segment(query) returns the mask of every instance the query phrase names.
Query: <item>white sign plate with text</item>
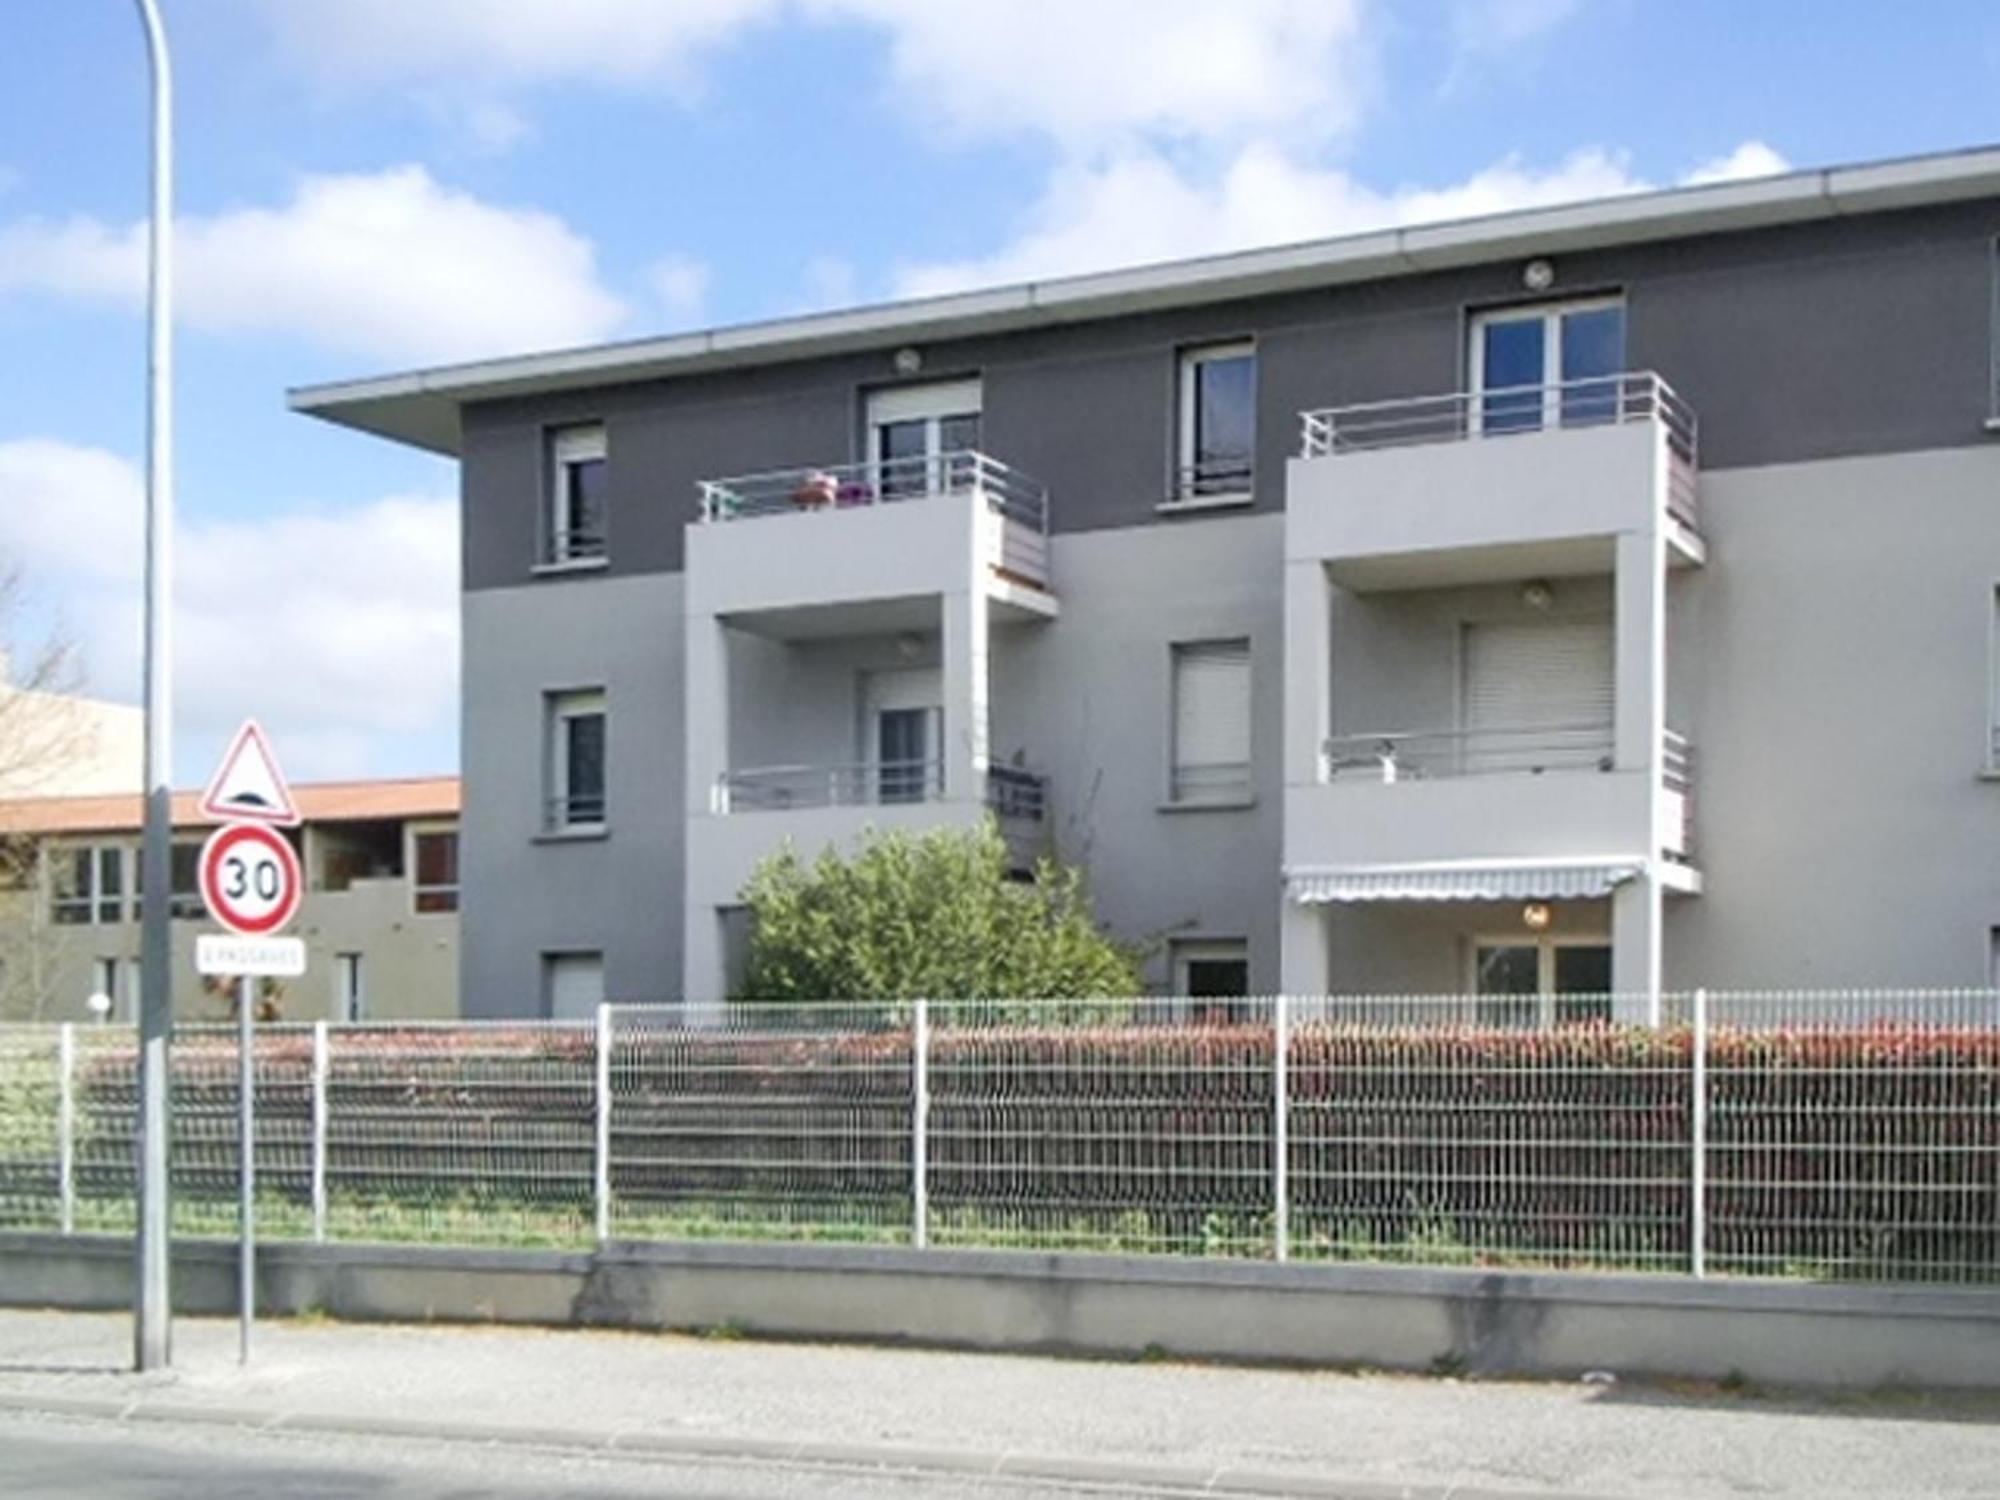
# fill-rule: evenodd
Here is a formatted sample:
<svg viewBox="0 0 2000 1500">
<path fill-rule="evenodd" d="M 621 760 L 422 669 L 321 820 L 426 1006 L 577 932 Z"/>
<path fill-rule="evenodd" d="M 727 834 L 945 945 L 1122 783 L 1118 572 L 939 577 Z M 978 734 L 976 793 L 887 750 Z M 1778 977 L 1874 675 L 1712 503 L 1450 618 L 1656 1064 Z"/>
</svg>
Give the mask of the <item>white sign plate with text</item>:
<svg viewBox="0 0 2000 1500">
<path fill-rule="evenodd" d="M 200 934 L 196 941 L 196 970 L 204 976 L 298 977 L 306 972 L 306 951 L 304 941 L 298 938 L 241 936 L 229 934 Z"/>
</svg>

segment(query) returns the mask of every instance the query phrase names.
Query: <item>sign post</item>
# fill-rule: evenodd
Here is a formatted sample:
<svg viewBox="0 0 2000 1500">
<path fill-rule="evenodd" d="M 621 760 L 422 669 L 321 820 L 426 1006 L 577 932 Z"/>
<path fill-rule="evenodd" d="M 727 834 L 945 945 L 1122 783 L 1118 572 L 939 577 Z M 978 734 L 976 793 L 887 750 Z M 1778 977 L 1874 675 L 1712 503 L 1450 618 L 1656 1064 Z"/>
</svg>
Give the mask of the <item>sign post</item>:
<svg viewBox="0 0 2000 1500">
<path fill-rule="evenodd" d="M 199 886 L 207 911 L 234 935 L 204 934 L 197 939 L 196 966 L 202 975 L 235 976 L 237 983 L 239 1123 L 239 1359 L 248 1363 L 255 1309 L 255 1016 L 258 979 L 268 975 L 296 976 L 305 972 L 304 942 L 277 934 L 296 916 L 302 897 L 302 869 L 290 841 L 278 828 L 299 823 L 295 805 L 264 734 L 254 721 L 245 721 L 200 802 L 203 813 L 227 819 L 204 844 L 199 863 Z"/>
</svg>

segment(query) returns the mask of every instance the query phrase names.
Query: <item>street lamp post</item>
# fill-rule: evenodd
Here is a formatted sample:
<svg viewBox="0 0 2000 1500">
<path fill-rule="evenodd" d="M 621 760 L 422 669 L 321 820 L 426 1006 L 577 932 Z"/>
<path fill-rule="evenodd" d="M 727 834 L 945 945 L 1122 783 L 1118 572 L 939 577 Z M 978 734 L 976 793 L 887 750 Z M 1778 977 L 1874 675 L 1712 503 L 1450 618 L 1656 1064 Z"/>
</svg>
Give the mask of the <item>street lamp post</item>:
<svg viewBox="0 0 2000 1500">
<path fill-rule="evenodd" d="M 144 827 L 139 888 L 143 893 L 136 1156 L 138 1214 L 135 1241 L 135 1367 L 141 1372 L 165 1368 L 171 1360 L 169 1144 L 170 1048 L 172 1013 L 170 937 L 171 741 L 171 644 L 169 607 L 172 573 L 171 399 L 172 89 L 167 39 L 156 0 L 135 0 L 147 40 L 151 77 L 151 188 L 148 280 L 147 476 L 143 669 L 144 677 Z"/>
</svg>

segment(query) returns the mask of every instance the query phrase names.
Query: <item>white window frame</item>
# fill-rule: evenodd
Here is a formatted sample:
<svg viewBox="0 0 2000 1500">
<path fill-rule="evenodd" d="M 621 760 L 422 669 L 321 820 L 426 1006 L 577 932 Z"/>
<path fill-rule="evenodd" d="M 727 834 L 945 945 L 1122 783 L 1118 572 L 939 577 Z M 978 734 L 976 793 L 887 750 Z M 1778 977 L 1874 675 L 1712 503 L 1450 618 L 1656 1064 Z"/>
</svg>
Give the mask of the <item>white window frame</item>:
<svg viewBox="0 0 2000 1500">
<path fill-rule="evenodd" d="M 1560 386 L 1562 381 L 1561 319 L 1568 314 L 1627 307 L 1623 294 L 1610 294 L 1486 309 L 1474 313 L 1468 327 L 1468 369 L 1471 400 L 1466 404 L 1469 430 L 1479 432 L 1484 419 L 1484 396 L 1489 393 L 1485 375 L 1486 344 L 1484 330 L 1495 324 L 1527 321 L 1538 317 L 1543 323 L 1543 369 L 1540 384 L 1545 393 L 1542 429 L 1561 426 Z M 1498 391 L 1533 389 L 1523 386 L 1493 388 Z M 1539 430 L 1508 428 L 1508 432 Z"/>
<path fill-rule="evenodd" d="M 609 801 L 609 722 L 607 693 L 601 688 L 554 691 L 546 696 L 545 753 L 546 776 L 544 829 L 548 832 L 562 834 L 602 833 L 607 825 Z M 605 785 L 602 796 L 603 806 L 596 820 L 572 818 L 569 806 L 569 738 L 566 727 L 572 719 L 595 716 L 604 718 Z"/>
<path fill-rule="evenodd" d="M 333 968 L 334 990 L 332 1008 L 334 1020 L 346 1024 L 356 1024 L 368 1020 L 365 954 L 357 951 L 336 953 Z M 348 981 L 352 974 L 352 986 Z"/>
<path fill-rule="evenodd" d="M 47 846 L 44 857 L 45 886 L 41 911 L 49 926 L 113 926 L 125 922 L 136 908 L 133 887 L 138 873 L 138 849 L 124 844 L 89 842 Z M 84 889 L 61 898 L 66 906 L 81 908 L 86 914 L 81 922 L 58 922 L 55 915 L 60 868 L 73 866 L 78 853 L 85 854 L 88 877 Z M 115 897 L 105 897 L 103 874 L 106 855 L 115 856 L 119 869 L 119 889 Z M 101 909 L 108 902 L 114 905 L 114 916 L 103 918 Z"/>
<path fill-rule="evenodd" d="M 1171 642 L 1168 651 L 1167 754 L 1166 782 L 1163 806 L 1171 809 L 1198 808 L 1242 808 L 1254 802 L 1256 751 L 1254 712 L 1255 690 L 1255 644 L 1249 635 L 1217 637 Z M 1244 728 L 1245 753 L 1242 781 L 1206 787 L 1182 785 L 1183 772 L 1195 766 L 1183 763 L 1180 729 L 1183 661 L 1199 653 L 1220 654 L 1224 652 L 1239 653 L 1243 659 L 1245 715 Z"/>
<path fill-rule="evenodd" d="M 1255 397 L 1258 381 L 1256 341 L 1248 338 L 1182 348 L 1177 359 L 1177 421 L 1175 445 L 1175 470 L 1170 499 L 1158 508 L 1171 511 L 1237 507 L 1251 503 L 1255 495 Z M 1198 370 L 1202 364 L 1245 357 L 1252 361 L 1253 422 L 1251 472 L 1242 489 L 1202 493 L 1194 473 L 1195 465 Z"/>
<path fill-rule="evenodd" d="M 592 549 L 579 550 L 568 539 L 573 532 L 573 497 L 570 490 L 570 464 L 608 460 L 608 437 L 604 422 L 582 422 L 545 429 L 545 461 L 544 502 L 541 521 L 540 569 L 555 571 L 601 568 L 608 564 L 608 511 L 603 520 L 604 534 Z"/>
<path fill-rule="evenodd" d="M 404 858 L 410 890 L 411 913 L 418 916 L 456 916 L 461 903 L 463 878 L 462 859 L 463 848 L 459 825 L 450 822 L 407 823 L 405 831 L 406 848 Z M 418 848 L 421 838 L 447 834 L 460 840 L 458 847 L 458 879 L 448 886 L 428 886 L 421 883 Z M 447 893 L 453 898 L 450 909 L 426 911 L 421 907 L 420 900 L 426 893 Z"/>
<path fill-rule="evenodd" d="M 1464 953 L 1464 992 L 1473 1003 L 1476 1017 L 1478 1002 L 1534 999 L 1537 1003 L 1536 1025 L 1546 1030 L 1555 1024 L 1555 1001 L 1560 998 L 1555 990 L 1555 956 L 1558 949 L 1579 947 L 1613 949 L 1613 937 L 1608 933 L 1559 933 L 1514 931 L 1510 932 L 1475 932 L 1466 941 Z M 1478 990 L 1478 953 L 1481 947 L 1535 947 L 1538 951 L 1537 990 L 1534 996 L 1486 995 Z"/>
<path fill-rule="evenodd" d="M 867 779 L 867 793 L 861 800 L 879 802 L 884 782 L 880 749 L 880 719 L 885 712 L 918 711 L 925 715 L 926 754 L 919 774 L 922 796 L 910 800 L 933 801 L 942 797 L 944 777 L 943 676 L 941 667 L 912 667 L 869 672 L 863 682 L 860 761 Z"/>
<path fill-rule="evenodd" d="M 952 417 L 979 416 L 983 425 L 983 381 L 979 376 L 876 389 L 865 394 L 865 452 L 871 483 L 878 494 L 884 492 L 887 481 L 880 468 L 884 462 L 880 431 L 884 425 L 922 421 L 925 429 L 925 495 L 938 490 L 943 474 L 940 462 L 943 455 L 942 422 Z M 897 499 L 920 498 L 918 494 L 897 492 Z"/>
<path fill-rule="evenodd" d="M 1196 962 L 1241 962 L 1244 967 L 1246 992 L 1248 988 L 1249 962 L 1248 940 L 1241 937 L 1192 937 L 1169 939 L 1172 995 L 1177 999 L 1190 1001 L 1196 999 L 1191 993 L 1188 977 L 1189 965 Z M 1240 1000 L 1248 997 L 1240 994 L 1223 998 Z"/>
</svg>

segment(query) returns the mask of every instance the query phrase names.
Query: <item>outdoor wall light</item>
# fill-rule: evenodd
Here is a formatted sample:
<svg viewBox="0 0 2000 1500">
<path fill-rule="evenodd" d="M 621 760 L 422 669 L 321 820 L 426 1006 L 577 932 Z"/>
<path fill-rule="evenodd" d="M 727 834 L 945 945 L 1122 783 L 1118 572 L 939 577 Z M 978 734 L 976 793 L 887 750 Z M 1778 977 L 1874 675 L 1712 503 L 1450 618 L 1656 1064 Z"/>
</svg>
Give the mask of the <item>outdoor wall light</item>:
<svg viewBox="0 0 2000 1500">
<path fill-rule="evenodd" d="M 1545 580 L 1531 580 L 1522 586 L 1520 598 L 1525 606 L 1538 611 L 1544 611 L 1550 608 L 1555 600 L 1553 586 Z"/>
<path fill-rule="evenodd" d="M 1548 259 L 1538 258 L 1526 263 L 1522 271 L 1522 284 L 1528 290 L 1534 292 L 1545 292 L 1553 286 L 1555 279 L 1555 269 Z"/>
<path fill-rule="evenodd" d="M 1540 932 L 1547 929 L 1552 919 L 1551 909 L 1546 902 L 1529 902 L 1523 906 L 1521 915 L 1525 927 L 1534 932 Z"/>
<path fill-rule="evenodd" d="M 898 657 L 906 661 L 913 661 L 923 652 L 923 638 L 913 633 L 903 633 L 896 638 L 895 647 Z"/>
<path fill-rule="evenodd" d="M 893 356 L 893 367 L 898 374 L 906 376 L 917 374 L 921 369 L 923 364 L 923 356 L 917 348 L 907 346 L 897 350 Z"/>
</svg>

